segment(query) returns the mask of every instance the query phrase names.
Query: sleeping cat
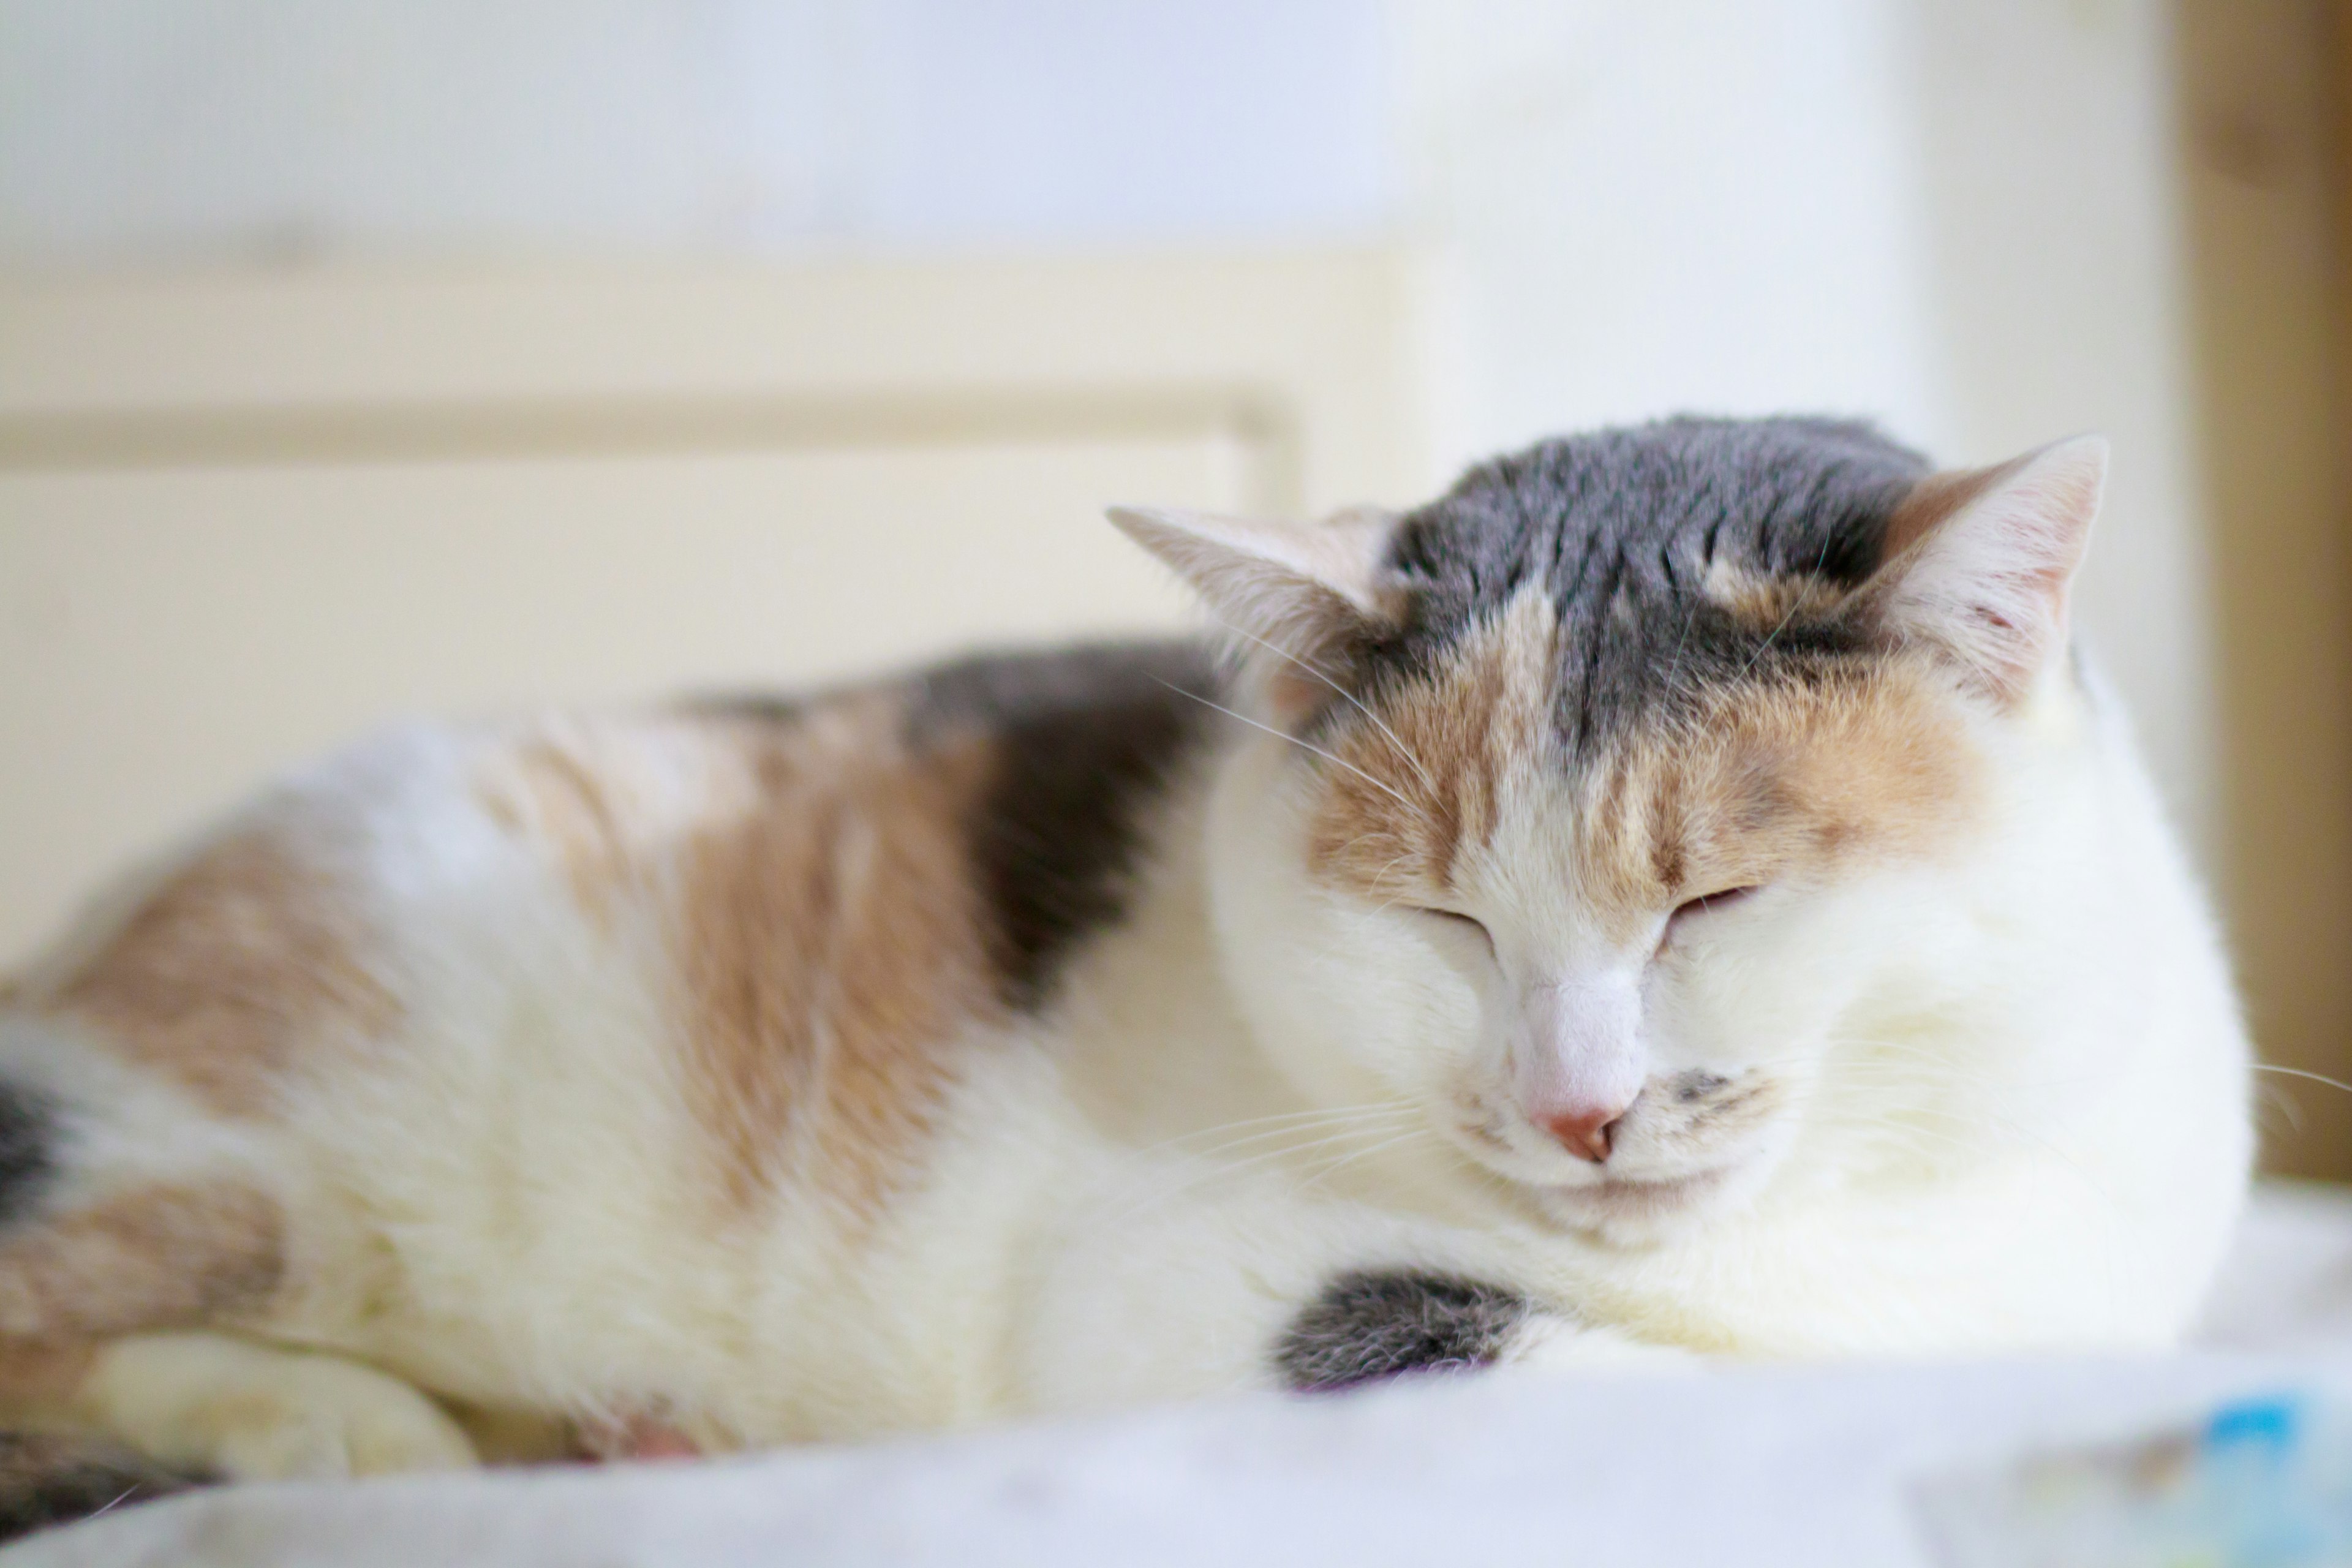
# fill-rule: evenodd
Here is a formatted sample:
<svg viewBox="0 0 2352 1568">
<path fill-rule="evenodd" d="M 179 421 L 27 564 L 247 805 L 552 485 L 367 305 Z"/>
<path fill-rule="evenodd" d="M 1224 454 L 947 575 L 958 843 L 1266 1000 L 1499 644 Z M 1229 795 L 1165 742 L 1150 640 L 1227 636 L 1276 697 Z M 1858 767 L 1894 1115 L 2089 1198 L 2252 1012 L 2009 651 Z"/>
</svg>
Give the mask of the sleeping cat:
<svg viewBox="0 0 2352 1568">
<path fill-rule="evenodd" d="M 1549 442 L 1478 468 L 1421 510 L 1302 525 L 1124 510 L 1114 521 L 1196 588 L 1221 639 L 982 658 L 823 694 L 415 729 L 291 777 L 92 918 L 0 1003 L 0 1415 L 16 1429 L 84 1433 L 172 1469 L 236 1478 L 441 1467 L 633 1430 L 711 1451 L 1253 1388 L 1328 1390 L 1434 1368 L 2166 1345 L 2195 1309 L 2241 1201 L 2249 1166 L 2248 1054 L 2216 936 L 2111 700 L 2069 653 L 2066 597 L 2101 498 L 2105 446 L 2081 438 L 1982 471 L 1938 472 L 1864 426 L 1686 419 Z M 46 1455 L 0 1508 L 98 1492 L 88 1448 L 22 1437 Z"/>
</svg>

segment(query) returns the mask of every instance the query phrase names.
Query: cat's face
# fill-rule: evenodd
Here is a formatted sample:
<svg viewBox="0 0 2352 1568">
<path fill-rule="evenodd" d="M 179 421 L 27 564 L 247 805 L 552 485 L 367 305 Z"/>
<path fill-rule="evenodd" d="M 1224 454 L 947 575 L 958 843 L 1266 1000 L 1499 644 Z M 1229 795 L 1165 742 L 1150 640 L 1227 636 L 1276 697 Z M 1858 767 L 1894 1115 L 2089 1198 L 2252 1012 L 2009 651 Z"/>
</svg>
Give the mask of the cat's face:
<svg viewBox="0 0 2352 1568">
<path fill-rule="evenodd" d="M 1209 520 L 1129 520 L 1129 527 L 1186 571 L 1257 652 L 1245 689 L 1269 734 L 1239 751 L 1218 786 L 1211 842 L 1218 920 L 1229 966 L 1269 1048 L 1318 1099 L 1339 1106 L 1408 1098 L 1448 1148 L 1507 1182 L 1553 1223 L 1633 1242 L 1738 1206 L 1816 1129 L 1840 1029 L 1860 999 L 1937 983 L 1919 959 L 1968 909 L 1968 864 L 2003 826 L 1988 788 L 2002 738 L 2063 650 L 2063 593 L 2095 506 L 2104 451 L 2075 443 L 1979 476 L 1928 478 L 1912 455 L 1849 426 L 1685 422 L 1548 446 L 1473 474 L 1447 498 L 1402 521 L 1360 517 L 1267 541 Z"/>
</svg>

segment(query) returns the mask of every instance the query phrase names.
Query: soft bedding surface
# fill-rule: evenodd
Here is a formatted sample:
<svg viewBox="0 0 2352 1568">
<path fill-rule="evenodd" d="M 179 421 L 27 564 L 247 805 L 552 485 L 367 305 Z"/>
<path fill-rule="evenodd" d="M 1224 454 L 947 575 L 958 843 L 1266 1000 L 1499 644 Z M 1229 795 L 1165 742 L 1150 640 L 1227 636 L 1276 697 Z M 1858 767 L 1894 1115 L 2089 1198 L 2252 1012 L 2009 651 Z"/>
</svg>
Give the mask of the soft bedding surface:
<svg viewBox="0 0 2352 1568">
<path fill-rule="evenodd" d="M 2352 1194 L 2275 1185 L 2257 1198 L 2195 1348 L 2172 1357 L 1931 1365 L 1727 1368 L 1690 1376 L 1574 1380 L 1496 1376 L 1395 1387 L 1345 1400 L 1236 1399 L 1082 1422 L 753 1458 L 214 1491 L 116 1514 L 0 1552 L 0 1568 L 66 1565 L 491 1564 L 517 1568 L 853 1563 L 993 1564 L 1260 1563 L 1350 1564 L 1580 1561 L 1635 1565 L 1930 1564 L 1915 1501 L 1923 1479 L 1997 1463 L 2022 1450 L 2117 1437 L 2193 1418 L 2218 1400 L 2300 1389 L 2352 1396 Z"/>
</svg>

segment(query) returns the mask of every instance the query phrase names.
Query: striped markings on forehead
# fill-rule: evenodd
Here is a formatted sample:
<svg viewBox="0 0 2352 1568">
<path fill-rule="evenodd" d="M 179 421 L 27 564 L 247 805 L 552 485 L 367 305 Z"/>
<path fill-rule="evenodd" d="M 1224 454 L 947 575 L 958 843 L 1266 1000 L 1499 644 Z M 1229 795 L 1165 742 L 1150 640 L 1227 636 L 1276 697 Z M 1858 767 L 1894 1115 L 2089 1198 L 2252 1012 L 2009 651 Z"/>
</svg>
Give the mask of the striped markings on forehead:
<svg viewBox="0 0 2352 1568">
<path fill-rule="evenodd" d="M 1367 679 L 1423 672 L 1444 663 L 1456 645 L 1531 590 L 1551 599 L 1557 623 L 1557 707 L 1562 735 L 1581 752 L 1654 716 L 1650 710 L 1679 690 L 1780 657 L 1862 650 L 1870 628 L 1833 611 L 1883 561 L 1885 542 L 1928 470 L 1922 458 L 1862 426 L 1806 418 L 1750 421 L 1684 419 L 1547 442 L 1473 470 L 1449 494 L 1402 520 L 1389 543 L 1386 570 L 1410 589 L 1411 609 L 1395 635 L 1371 649 Z"/>
<path fill-rule="evenodd" d="M 1632 932 L 1691 894 L 1786 875 L 1864 855 L 1921 853 L 1957 831 L 1977 793 L 1977 765 L 1961 710 L 1919 660 L 1898 654 L 1825 662 L 1801 674 L 1777 668 L 1704 687 L 1627 720 L 1601 745 L 1578 753 L 1559 729 L 1559 616 L 1548 595 L 1525 589 L 1425 677 L 1387 689 L 1328 740 L 1342 767 L 1328 769 L 1309 837 L 1316 871 L 1377 901 L 1441 900 L 1528 876 L 1531 858 L 1556 860 L 1538 874 L 1563 878 L 1605 925 Z"/>
</svg>

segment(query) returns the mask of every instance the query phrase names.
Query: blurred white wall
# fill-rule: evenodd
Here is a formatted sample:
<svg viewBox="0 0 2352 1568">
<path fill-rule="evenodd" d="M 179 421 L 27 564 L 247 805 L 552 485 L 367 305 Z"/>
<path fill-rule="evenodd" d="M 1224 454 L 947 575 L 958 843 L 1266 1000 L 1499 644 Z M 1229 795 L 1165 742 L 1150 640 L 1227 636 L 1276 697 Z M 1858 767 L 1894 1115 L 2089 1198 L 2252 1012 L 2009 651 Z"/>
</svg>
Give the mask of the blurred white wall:
<svg viewBox="0 0 2352 1568">
<path fill-rule="evenodd" d="M 2137 707 L 2168 789 L 2201 842 L 2213 841 L 2208 615 L 2188 438 L 2164 14 L 2155 0 L 0 0 L 0 266 L 33 270 L 236 260 L 823 255 L 1404 243 L 1433 258 L 1428 405 L 1440 468 L 1537 434 L 1679 409 L 1863 413 L 1953 461 L 1980 461 L 2088 426 L 2116 439 L 2116 497 L 2081 599 L 2083 619 Z"/>
<path fill-rule="evenodd" d="M 1447 368 L 1436 446 L 1457 460 L 1558 430 L 1682 409 L 1739 413 L 1797 410 L 1868 415 L 1948 463 L 1990 462 L 2069 433 L 2103 429 L 2116 443 L 2111 499 L 2078 598 L 2079 624 L 2132 703 L 2168 795 L 2208 858 L 2219 839 L 2210 618 L 2190 410 L 2166 12 L 2153 0 L 1398 0 L 1391 33 L 1407 227 L 1444 258 L 1452 324 L 1432 358 Z"/>
<path fill-rule="evenodd" d="M 1390 217 L 1381 13 L 1365 0 L 1207 0 L 1116 5 L 1071 0 L 0 0 L 0 258 L 17 262 L 341 256 L 650 254 L 1174 242 L 1367 232 Z"/>
</svg>

